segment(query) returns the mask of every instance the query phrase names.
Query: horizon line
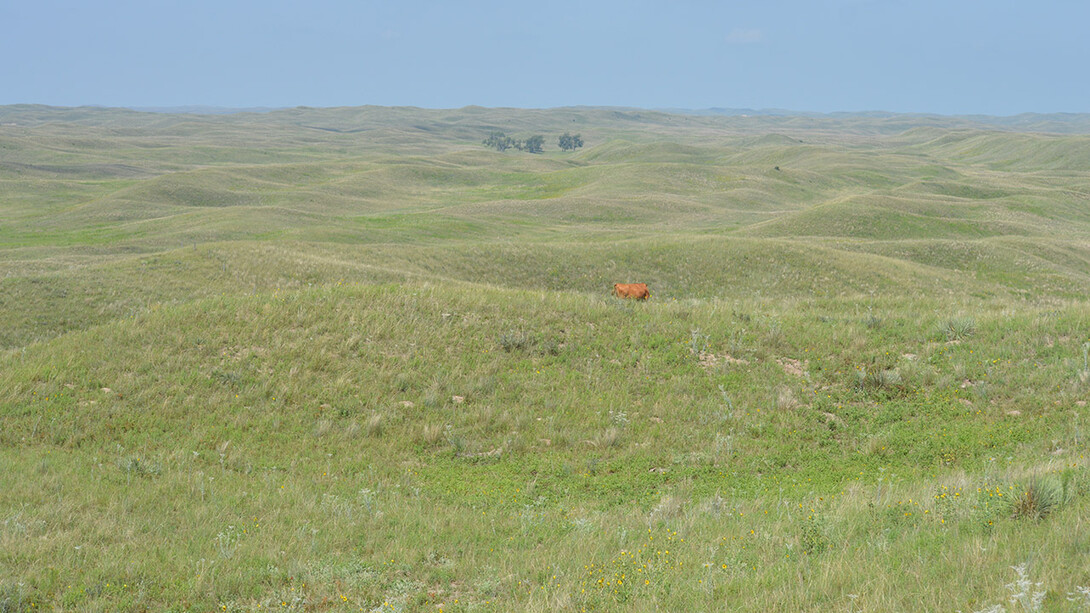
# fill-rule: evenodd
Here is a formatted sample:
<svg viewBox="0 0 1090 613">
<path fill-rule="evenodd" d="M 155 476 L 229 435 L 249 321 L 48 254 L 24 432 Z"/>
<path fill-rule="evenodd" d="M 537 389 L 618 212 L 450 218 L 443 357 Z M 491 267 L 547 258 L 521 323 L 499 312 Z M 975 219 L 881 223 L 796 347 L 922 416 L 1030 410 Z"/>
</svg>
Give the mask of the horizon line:
<svg viewBox="0 0 1090 613">
<path fill-rule="evenodd" d="M 304 109 L 328 110 L 337 109 L 364 108 L 414 109 L 436 111 L 450 111 L 471 109 L 539 111 L 574 109 L 597 109 L 657 112 L 671 114 L 696 114 L 738 116 L 754 115 L 759 116 L 842 116 L 849 115 L 941 117 L 978 117 L 1009 118 L 1027 116 L 1090 115 L 1090 111 L 1024 111 L 1012 114 L 1000 115 L 981 112 L 973 113 L 946 113 L 931 111 L 893 111 L 878 109 L 823 111 L 800 110 L 775 107 L 723 107 L 719 106 L 703 107 L 647 107 L 620 105 L 596 105 L 586 104 L 534 107 L 512 106 L 488 106 L 476 104 L 442 107 L 373 104 L 320 106 L 303 104 L 290 106 L 239 106 L 200 104 L 162 105 L 112 105 L 98 104 L 62 105 L 28 102 L 0 104 L 0 108 L 9 107 L 43 107 L 51 109 L 95 109 L 110 110 L 117 109 L 143 113 L 208 115 L 248 113 L 266 113 L 285 110 Z"/>
</svg>

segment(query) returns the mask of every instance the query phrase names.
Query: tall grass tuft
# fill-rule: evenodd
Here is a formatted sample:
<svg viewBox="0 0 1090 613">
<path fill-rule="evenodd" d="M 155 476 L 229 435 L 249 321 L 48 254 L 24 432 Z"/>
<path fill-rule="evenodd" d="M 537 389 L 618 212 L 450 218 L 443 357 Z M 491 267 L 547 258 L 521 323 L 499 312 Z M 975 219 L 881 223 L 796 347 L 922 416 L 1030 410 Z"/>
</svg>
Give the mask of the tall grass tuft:
<svg viewBox="0 0 1090 613">
<path fill-rule="evenodd" d="M 384 426 L 383 419 L 383 415 L 380 413 L 374 413 L 367 421 L 365 425 L 365 431 L 368 437 L 380 437 L 382 434 Z"/>
<path fill-rule="evenodd" d="M 435 422 L 434 424 L 425 424 L 422 426 L 418 440 L 426 446 L 433 447 L 443 440 L 444 434 L 444 426 Z"/>
<path fill-rule="evenodd" d="M 791 388 L 785 385 L 781 385 L 776 388 L 776 392 L 775 409 L 782 411 L 792 409 L 799 405 L 795 397 L 794 393 Z"/>
<path fill-rule="evenodd" d="M 678 496 L 669 495 L 661 498 L 659 502 L 651 511 L 648 518 L 648 526 L 653 527 L 658 524 L 668 522 L 682 515 L 684 508 L 684 501 Z"/>
<path fill-rule="evenodd" d="M 1082 344 L 1083 354 L 1083 367 L 1077 370 L 1076 376 L 1078 384 L 1082 387 L 1086 387 L 1090 382 L 1090 341 Z"/>
<path fill-rule="evenodd" d="M 615 447 L 615 446 L 619 445 L 622 439 L 622 429 L 611 425 L 599 434 L 594 441 L 594 446 L 601 448 Z"/>
</svg>

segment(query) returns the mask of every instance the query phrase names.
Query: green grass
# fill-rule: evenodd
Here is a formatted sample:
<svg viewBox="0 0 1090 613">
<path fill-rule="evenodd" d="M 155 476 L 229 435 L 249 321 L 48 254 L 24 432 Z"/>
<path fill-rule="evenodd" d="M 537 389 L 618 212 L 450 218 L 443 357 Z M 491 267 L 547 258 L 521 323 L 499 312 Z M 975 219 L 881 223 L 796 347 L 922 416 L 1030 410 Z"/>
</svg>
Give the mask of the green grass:
<svg viewBox="0 0 1090 613">
<path fill-rule="evenodd" d="M 0 579 L 0 610 L 334 611 L 979 610 L 1007 601 L 1017 566 L 1044 591 L 1044 610 L 1079 611 L 1068 595 L 1088 586 L 1090 479 L 1087 458 L 1090 329 L 1087 173 L 1077 162 L 1083 137 L 995 131 L 1024 122 L 1081 130 L 1078 118 L 702 117 L 613 109 L 502 110 L 302 109 L 211 117 L 21 106 L 1 108 L 0 145 Z M 588 148 L 566 155 L 547 137 L 545 155 L 489 152 L 477 143 L 493 128 L 515 135 L 580 130 Z M 642 304 L 610 297 L 613 282 L 648 282 L 654 298 Z"/>
</svg>

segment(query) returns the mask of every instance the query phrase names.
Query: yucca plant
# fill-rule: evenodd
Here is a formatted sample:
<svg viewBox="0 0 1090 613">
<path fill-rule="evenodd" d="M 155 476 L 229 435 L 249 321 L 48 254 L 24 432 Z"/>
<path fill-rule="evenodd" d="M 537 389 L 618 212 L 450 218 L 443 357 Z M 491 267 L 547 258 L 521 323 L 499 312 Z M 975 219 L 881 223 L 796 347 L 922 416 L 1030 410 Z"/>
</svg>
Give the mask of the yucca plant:
<svg viewBox="0 0 1090 613">
<path fill-rule="evenodd" d="M 955 317 L 940 322 L 938 326 L 938 335 L 949 341 L 963 340 L 973 335 L 977 329 L 974 317 Z"/>
<path fill-rule="evenodd" d="M 1022 495 L 1017 497 L 1013 502 L 1012 515 L 1017 518 L 1040 520 L 1052 513 L 1063 501 L 1063 493 L 1061 487 L 1054 480 L 1041 477 L 1037 477 L 1030 480 L 1023 489 Z"/>
</svg>

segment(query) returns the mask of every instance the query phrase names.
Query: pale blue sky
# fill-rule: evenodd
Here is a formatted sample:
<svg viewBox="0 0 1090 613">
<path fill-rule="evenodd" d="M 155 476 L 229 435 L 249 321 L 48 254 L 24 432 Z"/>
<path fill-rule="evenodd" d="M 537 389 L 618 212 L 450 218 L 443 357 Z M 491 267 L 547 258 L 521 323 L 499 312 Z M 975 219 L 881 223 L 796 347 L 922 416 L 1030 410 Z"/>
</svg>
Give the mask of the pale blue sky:
<svg viewBox="0 0 1090 613">
<path fill-rule="evenodd" d="M 39 103 L 58 105 L 161 106 L 191 105 L 266 106 L 412 105 L 425 107 L 611 105 L 645 107 L 783 108 L 806 111 L 887 110 L 909 112 L 1009 114 L 1024 112 L 1090 112 L 1090 0 L 769 0 L 752 2 L 540 0 L 536 2 L 490 1 L 244 0 L 108 0 L 104 1 L 0 0 L 0 104 Z"/>
</svg>

